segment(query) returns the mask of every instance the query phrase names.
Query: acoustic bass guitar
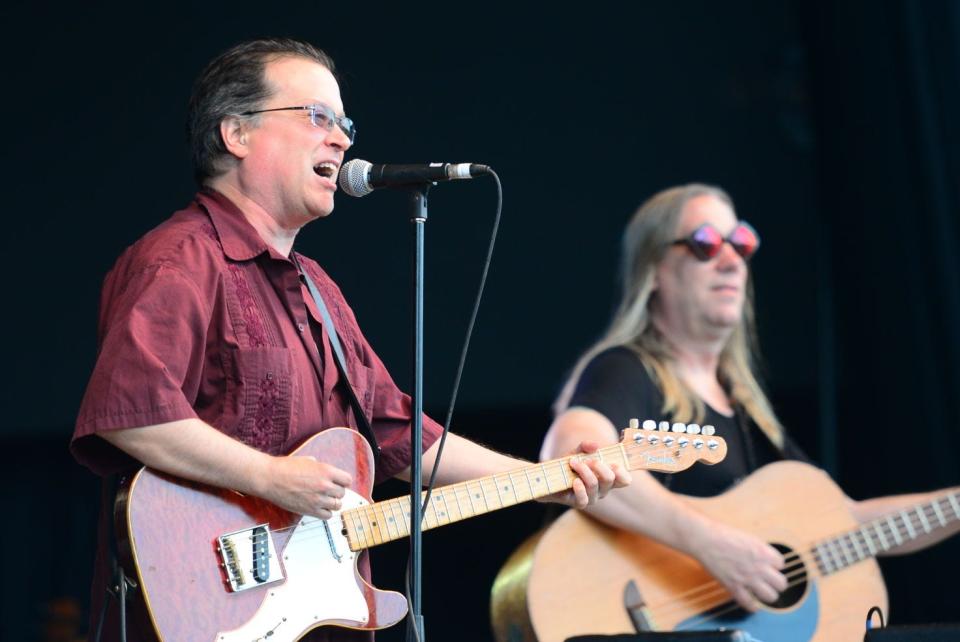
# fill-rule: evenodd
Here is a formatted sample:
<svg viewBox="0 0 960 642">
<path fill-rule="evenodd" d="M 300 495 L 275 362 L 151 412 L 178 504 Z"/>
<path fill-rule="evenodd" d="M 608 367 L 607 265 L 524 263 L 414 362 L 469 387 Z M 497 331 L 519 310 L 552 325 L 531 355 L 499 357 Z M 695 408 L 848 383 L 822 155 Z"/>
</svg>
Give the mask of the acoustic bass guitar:
<svg viewBox="0 0 960 642">
<path fill-rule="evenodd" d="M 766 465 L 724 494 L 711 498 L 682 497 L 699 511 L 715 519 L 758 535 L 780 550 L 785 558 L 788 587 L 776 601 L 751 614 L 737 607 L 728 592 L 695 559 L 644 536 L 611 528 L 580 512 L 568 511 L 550 526 L 529 539 L 510 558 L 498 576 L 493 589 L 492 614 L 498 642 L 560 642 L 575 635 L 628 633 L 638 631 L 687 631 L 725 628 L 743 630 L 762 642 L 847 642 L 863 638 L 866 615 L 872 606 L 887 610 L 887 595 L 875 555 L 932 531 L 952 526 L 960 517 L 960 490 L 946 492 L 929 501 L 861 525 L 850 515 L 844 494 L 824 471 L 804 463 L 789 461 Z"/>
</svg>

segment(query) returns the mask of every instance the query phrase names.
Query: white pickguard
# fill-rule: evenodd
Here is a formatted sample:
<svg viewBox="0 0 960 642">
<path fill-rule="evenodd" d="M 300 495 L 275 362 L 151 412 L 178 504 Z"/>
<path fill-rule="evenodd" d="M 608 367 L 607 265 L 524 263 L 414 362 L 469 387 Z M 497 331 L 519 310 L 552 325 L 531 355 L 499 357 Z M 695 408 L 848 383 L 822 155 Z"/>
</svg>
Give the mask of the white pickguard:
<svg viewBox="0 0 960 642">
<path fill-rule="evenodd" d="M 355 565 L 357 554 L 349 550 L 347 539 L 341 534 L 342 524 L 339 511 L 329 521 L 329 539 L 322 520 L 305 516 L 300 520 L 281 554 L 287 578 L 282 582 L 264 587 L 264 598 L 257 613 L 242 626 L 231 631 L 218 633 L 214 642 L 292 642 L 302 636 L 305 631 L 325 621 L 344 620 L 365 624 L 369 618 L 367 603 L 355 577 Z M 365 499 L 347 488 L 341 510 L 368 504 Z M 332 538 L 334 550 L 329 545 Z M 340 556 L 339 562 L 333 551 Z"/>
</svg>

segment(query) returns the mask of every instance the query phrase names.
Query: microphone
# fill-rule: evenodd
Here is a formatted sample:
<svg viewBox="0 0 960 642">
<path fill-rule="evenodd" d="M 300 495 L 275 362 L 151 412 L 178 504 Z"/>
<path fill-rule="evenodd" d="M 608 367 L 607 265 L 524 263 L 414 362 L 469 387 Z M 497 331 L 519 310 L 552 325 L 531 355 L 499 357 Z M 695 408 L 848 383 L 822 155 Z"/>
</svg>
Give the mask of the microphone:
<svg viewBox="0 0 960 642">
<path fill-rule="evenodd" d="M 339 175 L 339 185 L 346 194 L 356 197 L 362 197 L 379 188 L 403 187 L 449 180 L 469 179 L 490 173 L 490 168 L 486 165 L 466 163 L 453 164 L 447 163 L 413 164 L 375 164 L 359 159 L 353 159 L 342 165 Z"/>
</svg>

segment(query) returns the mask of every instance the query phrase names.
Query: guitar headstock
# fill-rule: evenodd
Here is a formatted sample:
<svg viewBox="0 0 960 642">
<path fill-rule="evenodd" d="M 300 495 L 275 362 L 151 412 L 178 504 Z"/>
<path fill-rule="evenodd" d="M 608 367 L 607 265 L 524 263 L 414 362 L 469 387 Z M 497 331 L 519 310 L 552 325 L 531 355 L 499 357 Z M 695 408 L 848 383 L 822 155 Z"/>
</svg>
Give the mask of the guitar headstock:
<svg viewBox="0 0 960 642">
<path fill-rule="evenodd" d="M 709 425 L 701 426 L 694 424 L 671 423 L 664 421 L 658 423 L 652 420 L 645 420 L 641 428 L 639 420 L 631 419 L 629 427 L 622 431 L 621 445 L 626 453 L 630 470 L 644 469 L 662 472 L 678 472 L 688 468 L 697 462 L 713 465 L 723 460 L 727 452 L 726 442 L 721 438 L 716 436 L 714 427 Z"/>
</svg>

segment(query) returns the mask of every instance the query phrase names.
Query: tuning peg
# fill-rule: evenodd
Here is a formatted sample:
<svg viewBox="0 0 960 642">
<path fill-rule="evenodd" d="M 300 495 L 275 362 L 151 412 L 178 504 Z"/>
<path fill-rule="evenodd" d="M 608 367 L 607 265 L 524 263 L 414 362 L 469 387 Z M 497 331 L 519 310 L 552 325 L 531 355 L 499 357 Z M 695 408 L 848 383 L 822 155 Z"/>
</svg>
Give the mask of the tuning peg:
<svg viewBox="0 0 960 642">
<path fill-rule="evenodd" d="M 700 434 L 701 428 L 697 423 L 687 424 L 687 434 Z"/>
<path fill-rule="evenodd" d="M 707 445 L 708 449 L 712 450 L 716 450 L 718 448 L 719 444 L 716 440 L 711 439 L 707 441 Z"/>
<path fill-rule="evenodd" d="M 639 428 L 640 424 L 639 419 L 635 418 L 631 418 L 628 425 L 630 429 L 635 429 Z"/>
<path fill-rule="evenodd" d="M 668 431 L 670 427 L 670 426 L 669 422 L 665 421 L 661 421 L 658 425 L 660 431 Z"/>
<path fill-rule="evenodd" d="M 688 445 L 689 441 L 686 437 L 680 437 L 677 439 L 677 443 L 680 448 L 684 448 Z"/>
<path fill-rule="evenodd" d="M 700 438 L 697 438 L 693 440 L 693 445 L 695 449 L 700 449 L 702 448 L 704 444 L 704 440 Z"/>
<path fill-rule="evenodd" d="M 648 437 L 648 443 L 652 445 L 656 445 L 659 441 L 658 437 L 654 434 Z"/>
<path fill-rule="evenodd" d="M 643 422 L 643 429 L 651 431 L 656 430 L 657 426 L 656 422 L 652 419 L 648 419 Z"/>
<path fill-rule="evenodd" d="M 686 425 L 680 422 L 672 424 L 672 431 L 678 433 L 685 433 L 687 429 Z"/>
<path fill-rule="evenodd" d="M 714 425 L 704 425 L 702 428 L 702 434 L 706 436 L 714 436 L 716 431 Z"/>
<path fill-rule="evenodd" d="M 675 441 L 673 437 L 668 434 L 668 435 L 664 436 L 662 441 L 665 446 L 670 447 L 673 445 L 674 441 Z"/>
</svg>

